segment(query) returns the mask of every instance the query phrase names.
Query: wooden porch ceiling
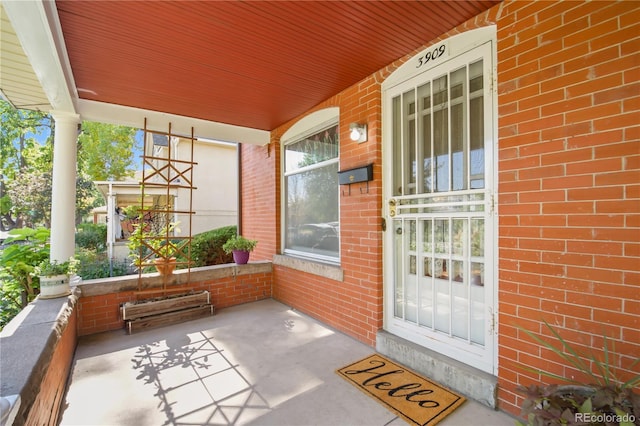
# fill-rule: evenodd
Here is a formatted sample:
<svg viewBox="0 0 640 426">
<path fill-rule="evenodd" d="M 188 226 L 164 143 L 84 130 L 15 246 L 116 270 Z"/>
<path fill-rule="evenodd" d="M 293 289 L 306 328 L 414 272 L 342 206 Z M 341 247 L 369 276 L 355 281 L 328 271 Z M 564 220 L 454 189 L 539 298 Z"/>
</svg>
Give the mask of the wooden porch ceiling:
<svg viewBox="0 0 640 426">
<path fill-rule="evenodd" d="M 56 5 L 78 96 L 78 98 L 163 112 L 256 129 L 271 130 L 478 14 L 499 2 L 492 0 L 445 1 L 104 1 L 57 0 Z"/>
</svg>

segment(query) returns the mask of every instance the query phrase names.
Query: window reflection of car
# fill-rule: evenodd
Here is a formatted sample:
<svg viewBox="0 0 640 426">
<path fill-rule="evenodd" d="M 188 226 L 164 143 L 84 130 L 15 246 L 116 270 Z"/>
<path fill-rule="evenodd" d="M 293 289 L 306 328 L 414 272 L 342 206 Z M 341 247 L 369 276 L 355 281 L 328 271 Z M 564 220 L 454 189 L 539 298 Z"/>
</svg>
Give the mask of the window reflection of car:
<svg viewBox="0 0 640 426">
<path fill-rule="evenodd" d="M 297 227 L 296 238 L 296 245 L 318 249 L 338 252 L 339 248 L 338 227 L 338 222 L 330 222 L 332 223 L 308 224 L 304 224 Z"/>
</svg>

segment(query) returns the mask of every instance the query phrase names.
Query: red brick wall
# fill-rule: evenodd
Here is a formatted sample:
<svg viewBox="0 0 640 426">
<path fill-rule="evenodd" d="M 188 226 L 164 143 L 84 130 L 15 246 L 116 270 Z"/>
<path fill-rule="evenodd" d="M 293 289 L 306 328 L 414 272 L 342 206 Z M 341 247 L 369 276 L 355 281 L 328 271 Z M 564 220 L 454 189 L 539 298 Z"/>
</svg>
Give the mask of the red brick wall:
<svg viewBox="0 0 640 426">
<path fill-rule="evenodd" d="M 499 159 L 499 301 L 500 305 L 499 350 L 499 396 L 502 408 L 518 414 L 522 398 L 514 391 L 515 385 L 540 381 L 539 377 L 522 370 L 519 366 L 524 364 L 570 376 L 576 373 L 559 363 L 553 355 L 532 342 L 517 326 L 546 335 L 541 318 L 553 324 L 568 341 L 582 349 L 602 348 L 604 333 L 615 342 L 615 350 L 623 356 L 614 360 L 616 367 L 629 368 L 633 356 L 640 354 L 640 169 L 639 119 L 640 95 L 640 8 L 637 2 L 515 2 L 504 2 L 498 25 Z"/>
<path fill-rule="evenodd" d="M 369 345 L 375 346 L 376 331 L 382 327 L 382 317 L 378 318 L 375 314 L 382 311 L 379 306 L 382 302 L 382 296 L 375 283 L 364 283 L 355 279 L 347 279 L 343 282 L 323 278 L 313 274 L 303 272 L 280 266 L 274 266 L 274 299 L 278 300 L 316 318 L 320 318 L 323 322 Z"/>
<path fill-rule="evenodd" d="M 369 183 L 368 194 L 364 185 L 354 183 L 348 196 L 348 186 L 341 186 L 340 209 L 341 268 L 344 272 L 344 283 L 281 267 L 274 267 L 274 298 L 305 312 L 374 347 L 376 332 L 382 327 L 383 303 L 382 268 L 382 233 L 381 212 L 382 206 L 381 145 L 381 84 L 388 75 L 422 48 L 420 48 L 337 95 L 327 100 L 305 114 L 309 114 L 320 109 L 336 106 L 340 108 L 340 170 L 374 163 L 374 181 Z M 266 156 L 264 147 L 242 146 L 242 232 L 249 236 L 262 235 L 260 257 L 267 259 L 280 252 L 281 209 L 280 204 L 280 138 L 301 116 L 272 131 L 270 158 Z M 442 38 L 495 22 L 499 9 L 495 8 L 453 30 Z M 353 122 L 368 123 L 368 141 L 360 144 L 349 139 L 349 125 Z"/>
<path fill-rule="evenodd" d="M 334 317 L 335 326 L 369 344 L 374 346 L 376 333 L 383 326 L 382 247 L 382 187 L 381 118 L 382 114 L 380 82 L 373 76 L 343 92 L 339 98 L 341 139 L 340 160 L 340 169 L 349 169 L 373 163 L 373 181 L 368 183 L 368 193 L 366 184 L 352 184 L 349 196 L 349 186 L 341 185 L 340 210 L 341 267 L 344 272 L 344 282 L 338 283 L 336 290 L 342 293 L 342 300 L 330 303 L 328 307 Z M 352 142 L 349 136 L 349 126 L 351 122 L 366 123 L 368 127 L 368 141 L 363 143 Z"/>
<path fill-rule="evenodd" d="M 204 290 L 210 291 L 211 303 L 218 309 L 269 298 L 272 296 L 272 272 L 256 273 L 249 275 L 241 275 L 234 277 L 229 277 L 222 279 L 209 280 L 195 283 L 192 286 L 195 291 Z"/>
<path fill-rule="evenodd" d="M 499 396 L 501 408 L 518 415 L 521 401 L 514 386 L 541 380 L 520 368 L 525 364 L 571 375 L 572 371 L 555 363 L 553 357 L 516 329 L 517 325 L 541 333 L 544 319 L 558 326 L 563 336 L 583 348 L 602 347 L 602 333 L 615 340 L 615 350 L 624 355 L 615 363 L 628 369 L 633 355 L 640 353 L 640 154 L 638 109 L 640 104 L 639 7 L 637 2 L 583 2 L 507 1 L 453 30 L 437 40 L 494 22 L 498 29 L 498 56 L 499 208 Z M 274 297 L 322 320 L 373 346 L 376 332 L 382 325 L 382 265 L 380 221 L 381 201 L 381 115 L 379 83 L 413 53 L 309 111 L 339 105 L 341 134 L 340 168 L 348 168 L 373 162 L 375 179 L 368 194 L 360 194 L 356 184 L 350 196 L 341 196 L 341 263 L 346 277 L 342 283 L 278 266 L 274 267 Z M 279 138 L 297 119 L 272 131 L 272 155 L 266 161 L 264 148 L 243 149 L 243 159 L 251 167 L 253 179 L 243 173 L 243 202 L 258 207 L 256 216 L 244 205 L 242 223 L 246 234 L 264 232 L 265 244 L 260 254 L 266 258 L 279 252 L 280 221 Z M 351 121 L 367 121 L 370 141 L 359 146 L 348 139 L 348 126 Z M 273 204 L 263 208 L 264 198 Z M 437 42 L 425 40 L 425 46 Z"/>
<path fill-rule="evenodd" d="M 55 348 L 35 400 L 29 411 L 25 424 L 27 425 L 42 426 L 46 425 L 53 426 L 57 425 L 62 400 L 66 388 L 67 380 L 77 344 L 76 327 L 76 315 L 74 310 L 69 317 L 68 321 L 64 330 L 60 330 L 62 334 Z M 28 348 L 22 348 L 22 350 L 28 350 Z"/>
<path fill-rule="evenodd" d="M 380 209 L 381 205 L 381 157 L 380 128 L 381 106 L 380 86 L 373 76 L 317 106 L 313 111 L 336 106 L 340 107 L 340 169 L 347 169 L 374 163 L 374 181 L 370 182 L 368 194 L 364 185 L 354 184 L 349 195 L 347 186 L 341 187 L 340 208 L 341 244 L 341 266 L 344 271 L 344 283 L 279 267 L 274 267 L 274 297 L 335 327 L 371 345 L 375 344 L 375 333 L 382 325 L 382 250 Z M 242 224 L 243 234 L 259 239 L 257 254 L 259 258 L 270 259 L 280 251 L 280 137 L 297 119 L 272 131 L 270 157 L 266 155 L 267 147 L 243 147 L 242 152 Z M 349 126 L 350 122 L 363 122 L 368 124 L 368 142 L 360 144 L 349 140 Z M 346 294 L 354 296 L 345 299 Z"/>
<path fill-rule="evenodd" d="M 124 322 L 121 317 L 120 310 L 120 305 L 123 303 L 136 300 L 133 290 L 125 292 L 112 293 L 94 296 L 84 296 L 79 298 L 77 310 L 78 314 L 78 336 L 88 335 L 118 329 L 124 329 Z"/>
<path fill-rule="evenodd" d="M 279 242 L 280 222 L 273 219 L 279 214 L 280 199 L 278 194 L 279 182 L 279 146 L 272 143 L 266 146 L 256 146 L 245 144 L 240 144 L 242 192 L 240 190 L 241 204 L 241 215 L 240 222 L 241 232 L 243 236 L 259 241 L 252 255 L 252 260 L 271 260 L 274 253 L 279 250 Z"/>
</svg>

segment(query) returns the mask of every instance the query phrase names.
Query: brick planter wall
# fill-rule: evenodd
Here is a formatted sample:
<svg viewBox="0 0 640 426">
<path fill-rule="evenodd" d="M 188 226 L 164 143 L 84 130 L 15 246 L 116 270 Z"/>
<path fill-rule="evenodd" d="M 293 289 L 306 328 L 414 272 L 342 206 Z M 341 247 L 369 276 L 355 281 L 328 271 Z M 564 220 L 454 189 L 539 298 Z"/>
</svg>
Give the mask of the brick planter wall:
<svg viewBox="0 0 640 426">
<path fill-rule="evenodd" d="M 7 398 L 6 402 L 14 401 L 7 414 L 12 425 L 57 425 L 58 418 L 77 342 L 76 328 L 77 312 L 77 294 L 71 296 L 44 300 L 38 299 L 32 302 L 7 324 L 0 334 L 0 397 Z"/>
<path fill-rule="evenodd" d="M 195 291 L 206 290 L 210 292 L 212 305 L 217 309 L 272 297 L 272 268 L 270 262 L 251 262 L 245 265 L 226 264 L 192 269 L 189 277 L 186 270 L 174 272 L 167 287 L 186 286 L 188 277 L 190 279 L 189 288 Z M 110 330 L 124 329 L 124 322 L 120 314 L 120 305 L 125 302 L 135 301 L 138 288 L 138 276 L 131 276 L 100 280 L 85 281 L 79 286 L 83 296 L 78 300 L 78 335 L 82 336 Z M 144 289 L 156 288 L 162 285 L 162 279 L 157 273 L 143 275 Z"/>
<path fill-rule="evenodd" d="M 26 425 L 42 426 L 45 425 L 53 426 L 57 425 L 62 402 L 66 389 L 67 381 L 73 360 L 77 343 L 76 326 L 76 312 L 74 311 L 69 315 L 67 323 L 63 325 L 64 329 L 60 330 L 61 334 L 53 352 L 52 356 L 41 383 L 39 391 L 35 400 L 28 414 Z"/>
</svg>

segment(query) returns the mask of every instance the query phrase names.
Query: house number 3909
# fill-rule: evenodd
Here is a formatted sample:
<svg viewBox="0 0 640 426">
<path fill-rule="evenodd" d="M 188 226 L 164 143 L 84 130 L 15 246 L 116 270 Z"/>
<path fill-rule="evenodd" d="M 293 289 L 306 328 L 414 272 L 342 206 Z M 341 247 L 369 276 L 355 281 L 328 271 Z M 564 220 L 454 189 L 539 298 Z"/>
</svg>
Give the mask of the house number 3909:
<svg viewBox="0 0 640 426">
<path fill-rule="evenodd" d="M 446 49 L 445 44 L 436 47 L 432 50 L 429 51 L 424 55 L 418 58 L 418 63 L 416 67 L 417 69 L 436 59 L 440 57 L 444 54 Z"/>
</svg>

